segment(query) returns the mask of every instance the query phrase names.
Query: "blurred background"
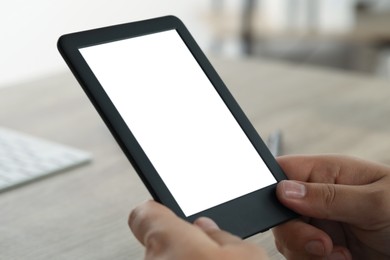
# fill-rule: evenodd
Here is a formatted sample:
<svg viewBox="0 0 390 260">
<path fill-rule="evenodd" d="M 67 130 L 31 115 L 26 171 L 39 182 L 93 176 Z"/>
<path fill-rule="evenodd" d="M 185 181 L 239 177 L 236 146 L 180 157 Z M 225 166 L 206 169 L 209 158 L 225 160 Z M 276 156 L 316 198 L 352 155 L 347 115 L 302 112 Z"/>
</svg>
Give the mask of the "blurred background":
<svg viewBox="0 0 390 260">
<path fill-rule="evenodd" d="M 105 1 L 101 0 L 78 0 L 58 1 L 42 0 L 28 1 L 17 0 L 3 2 L 0 11 L 0 33 L 1 37 L 0 60 L 0 87 L 9 86 L 67 69 L 56 49 L 56 42 L 59 36 L 70 32 L 172 14 L 182 19 L 202 48 L 209 55 L 232 57 L 250 56 L 261 59 L 277 59 L 300 64 L 307 64 L 362 73 L 390 79 L 390 0 L 189 0 L 185 1 L 175 0 L 152 1 L 118 0 Z"/>
<path fill-rule="evenodd" d="M 213 0 L 209 17 L 213 30 L 213 45 L 212 50 L 223 55 L 243 55 L 261 58 L 278 59 L 296 63 L 313 65 L 359 72 L 389 78 L 390 62 L 390 0 L 251 0 L 235 1 Z"/>
</svg>

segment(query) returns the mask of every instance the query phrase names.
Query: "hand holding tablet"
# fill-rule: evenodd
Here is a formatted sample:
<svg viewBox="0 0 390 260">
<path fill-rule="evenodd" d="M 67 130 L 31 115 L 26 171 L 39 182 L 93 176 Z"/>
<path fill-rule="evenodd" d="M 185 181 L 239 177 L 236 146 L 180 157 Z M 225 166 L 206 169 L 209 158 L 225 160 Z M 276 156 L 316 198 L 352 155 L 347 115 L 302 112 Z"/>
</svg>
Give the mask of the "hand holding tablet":
<svg viewBox="0 0 390 260">
<path fill-rule="evenodd" d="M 222 228 L 242 237 L 246 237 L 262 231 L 296 216 L 277 201 L 275 194 L 276 183 L 286 178 L 281 169 L 255 130 L 181 21 L 174 17 L 169 16 L 149 20 L 86 31 L 62 36 L 57 45 L 67 63 L 155 200 L 169 207 L 179 216 L 191 222 L 200 216 L 209 216 Z"/>
</svg>

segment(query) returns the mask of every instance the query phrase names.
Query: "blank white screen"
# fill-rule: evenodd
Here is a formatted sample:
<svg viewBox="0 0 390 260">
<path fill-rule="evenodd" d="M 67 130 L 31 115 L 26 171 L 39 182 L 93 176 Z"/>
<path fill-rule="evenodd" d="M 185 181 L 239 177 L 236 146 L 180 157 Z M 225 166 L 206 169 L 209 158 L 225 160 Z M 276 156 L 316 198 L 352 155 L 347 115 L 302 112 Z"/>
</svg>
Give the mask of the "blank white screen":
<svg viewBox="0 0 390 260">
<path fill-rule="evenodd" d="M 141 146 L 186 216 L 189 216 L 270 185 L 277 182 L 231 113 L 205 74 L 180 37 L 175 29 L 163 32 L 79 49 L 82 55 Z"/>
</svg>

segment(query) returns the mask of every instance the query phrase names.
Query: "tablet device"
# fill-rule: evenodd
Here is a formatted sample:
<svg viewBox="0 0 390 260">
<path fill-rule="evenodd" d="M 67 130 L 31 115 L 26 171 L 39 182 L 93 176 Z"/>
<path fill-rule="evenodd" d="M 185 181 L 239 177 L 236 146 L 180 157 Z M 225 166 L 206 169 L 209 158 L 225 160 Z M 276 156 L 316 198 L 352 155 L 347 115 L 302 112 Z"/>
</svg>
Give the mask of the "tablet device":
<svg viewBox="0 0 390 260">
<path fill-rule="evenodd" d="M 235 100 L 184 25 L 178 18 L 169 16 L 69 34 L 60 37 L 57 47 L 70 68 L 155 200 L 169 207 L 179 216 L 191 222 L 201 216 L 209 216 L 223 229 L 244 238 L 270 228 L 295 216 L 295 214 L 280 204 L 275 196 L 275 187 L 278 181 L 287 178 Z"/>
</svg>

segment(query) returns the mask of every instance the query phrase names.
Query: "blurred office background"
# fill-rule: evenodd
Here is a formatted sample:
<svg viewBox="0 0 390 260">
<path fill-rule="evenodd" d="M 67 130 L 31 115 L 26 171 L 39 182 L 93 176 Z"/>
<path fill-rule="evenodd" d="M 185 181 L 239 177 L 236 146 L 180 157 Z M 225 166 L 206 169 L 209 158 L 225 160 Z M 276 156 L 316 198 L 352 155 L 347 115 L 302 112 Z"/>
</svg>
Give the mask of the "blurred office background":
<svg viewBox="0 0 390 260">
<path fill-rule="evenodd" d="M 214 30 L 214 41 L 213 50 L 223 55 L 239 56 L 243 55 L 263 58 L 284 60 L 289 62 L 319 66 L 369 74 L 375 76 L 389 78 L 390 68 L 390 0 L 245 0 L 241 1 L 213 0 L 209 17 Z"/>
<path fill-rule="evenodd" d="M 0 60 L 0 87 L 9 86 L 62 71 L 67 68 L 56 50 L 56 41 L 61 34 L 114 24 L 127 22 L 170 14 L 176 15 L 183 20 L 204 51 L 209 55 L 237 58 L 248 56 L 257 59 L 276 59 L 299 64 L 306 64 L 367 74 L 390 79 L 390 0 L 186 0 L 162 0 L 158 1 L 148 0 L 113 0 L 109 1 L 97 0 L 80 0 L 56 1 L 44 0 L 28 1 L 16 0 L 2 3 L 0 10 L 0 33 L 1 37 Z"/>
</svg>

